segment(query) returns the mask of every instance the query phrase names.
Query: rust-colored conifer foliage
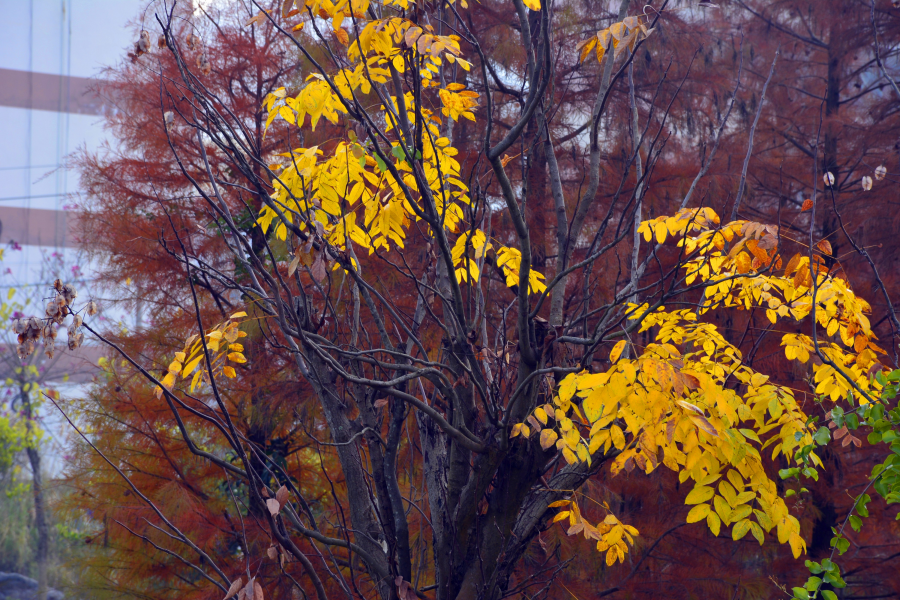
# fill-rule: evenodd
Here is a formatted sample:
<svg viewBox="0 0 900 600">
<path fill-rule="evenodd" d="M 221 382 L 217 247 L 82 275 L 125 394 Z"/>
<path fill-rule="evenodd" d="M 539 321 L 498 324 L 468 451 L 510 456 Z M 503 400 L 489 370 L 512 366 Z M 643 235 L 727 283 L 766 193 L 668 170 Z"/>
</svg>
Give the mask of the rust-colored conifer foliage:
<svg viewBox="0 0 900 600">
<path fill-rule="evenodd" d="M 891 277 L 856 280 L 847 272 L 883 264 L 850 229 L 858 196 L 883 194 L 897 170 L 886 150 L 889 126 L 847 139 L 862 114 L 894 115 L 872 91 L 827 114 L 810 99 L 802 111 L 785 108 L 788 97 L 825 98 L 814 87 L 794 91 L 790 74 L 819 68 L 801 44 L 823 53 L 820 37 L 789 42 L 791 10 L 836 22 L 840 15 L 808 5 L 702 7 L 622 2 L 609 11 L 577 3 L 286 0 L 278 3 L 228 2 L 195 11 L 151 3 L 131 61 L 110 73 L 109 95 L 118 105 L 109 123 L 121 147 L 81 158 L 82 180 L 91 199 L 81 221 L 85 244 L 106 262 L 101 276 L 144 317 L 137 332 L 103 332 L 84 326 L 114 348 L 88 398 L 74 405 L 87 444 L 73 462 L 67 510 L 90 509 L 97 528 L 90 581 L 100 589 L 163 598 L 360 597 L 453 599 L 629 595 L 775 597 L 804 577 L 803 557 L 820 559 L 850 503 L 825 497 L 866 478 L 845 465 L 849 455 L 867 467 L 873 450 L 827 442 L 825 415 L 831 407 L 876 400 L 884 386 L 871 377 L 896 364 Z M 844 571 L 851 589 L 881 589 L 853 579 L 853 569 L 883 570 L 884 530 L 869 526 Z M 858 22 L 839 48 L 859 47 L 858 61 L 877 76 L 869 8 L 844 1 Z M 887 53 L 894 13 L 879 5 L 873 22 Z M 794 467 L 820 482 L 785 483 L 777 472 Z M 770 28 L 789 39 L 760 42 Z"/>
</svg>

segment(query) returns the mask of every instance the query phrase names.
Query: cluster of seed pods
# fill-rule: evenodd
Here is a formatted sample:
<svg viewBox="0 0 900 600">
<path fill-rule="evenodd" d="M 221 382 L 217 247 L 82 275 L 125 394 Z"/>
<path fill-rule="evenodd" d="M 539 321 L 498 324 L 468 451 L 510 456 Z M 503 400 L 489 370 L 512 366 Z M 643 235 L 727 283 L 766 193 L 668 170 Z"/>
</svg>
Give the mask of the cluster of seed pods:
<svg viewBox="0 0 900 600">
<path fill-rule="evenodd" d="M 85 334 L 81 331 L 82 317 L 73 310 L 72 305 L 78 293 L 73 284 L 63 284 L 58 278 L 54 283 L 55 296 L 46 303 L 44 318 L 32 317 L 19 318 L 13 321 L 13 330 L 18 336 L 17 354 L 22 360 L 32 355 L 38 342 L 42 340 L 47 358 L 53 358 L 58 328 L 62 326 L 69 315 L 73 317 L 67 329 L 69 350 L 74 350 L 83 344 Z M 90 316 L 97 314 L 99 308 L 96 302 L 91 299 L 84 308 L 84 312 Z"/>
</svg>

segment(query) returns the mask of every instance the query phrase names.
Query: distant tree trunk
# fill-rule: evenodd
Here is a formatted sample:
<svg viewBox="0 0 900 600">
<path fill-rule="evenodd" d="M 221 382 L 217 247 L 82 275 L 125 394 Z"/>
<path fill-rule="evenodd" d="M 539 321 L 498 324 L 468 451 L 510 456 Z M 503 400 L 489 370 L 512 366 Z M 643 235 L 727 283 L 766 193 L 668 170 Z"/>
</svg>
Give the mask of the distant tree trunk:
<svg viewBox="0 0 900 600">
<path fill-rule="evenodd" d="M 34 499 L 35 519 L 35 525 L 37 532 L 37 547 L 35 559 L 38 569 L 37 581 L 38 585 L 36 600 L 47 600 L 48 582 L 48 576 L 47 567 L 49 551 L 49 534 L 43 490 L 41 467 L 41 458 L 37 447 L 30 443 L 31 434 L 33 430 L 33 414 L 32 405 L 27 393 L 22 390 L 23 406 L 28 424 L 29 434 L 29 444 L 26 450 L 32 472 L 32 490 Z"/>
</svg>

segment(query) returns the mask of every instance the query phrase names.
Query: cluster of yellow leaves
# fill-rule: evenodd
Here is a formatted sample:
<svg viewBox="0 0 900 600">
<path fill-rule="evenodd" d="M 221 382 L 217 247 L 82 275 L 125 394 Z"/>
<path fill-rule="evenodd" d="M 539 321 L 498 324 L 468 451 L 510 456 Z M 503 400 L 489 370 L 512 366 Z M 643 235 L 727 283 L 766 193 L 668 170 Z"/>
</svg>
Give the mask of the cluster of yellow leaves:
<svg viewBox="0 0 900 600">
<path fill-rule="evenodd" d="M 203 340 L 195 333 L 185 343 L 183 351 L 177 352 L 161 382 L 162 386 L 171 391 L 180 375 L 185 380 L 193 374 L 189 388 L 191 393 L 205 382 L 219 370 L 228 378 L 234 378 L 236 373 L 233 367 L 228 364 L 229 362 L 237 364 L 245 363 L 246 359 L 243 354 L 243 347 L 237 340 L 248 335 L 239 329 L 239 318 L 246 317 L 246 312 L 238 312 L 208 331 L 205 335 L 206 346 L 209 352 L 212 374 L 200 363 L 206 359 L 203 347 Z M 158 399 L 162 397 L 163 390 L 160 386 L 155 391 Z"/>
<path fill-rule="evenodd" d="M 450 116 L 455 122 L 461 116 L 475 122 L 475 117 L 470 109 L 474 108 L 477 104 L 478 93 L 466 90 L 463 84 L 455 83 L 447 84 L 447 88 L 439 90 L 439 96 L 443 105 L 442 113 L 446 116 Z"/>
<path fill-rule="evenodd" d="M 482 259 L 488 250 L 494 246 L 487 240 L 485 233 L 478 228 L 472 232 L 465 232 L 458 237 L 451 251 L 457 282 L 462 283 L 471 279 L 473 283 L 478 281 L 480 273 L 477 260 Z M 466 248 L 472 248 L 474 252 L 474 257 L 468 257 Z"/>
<path fill-rule="evenodd" d="M 309 115 L 313 131 L 321 117 L 325 118 L 332 123 L 338 123 L 338 113 L 346 113 L 346 109 L 338 96 L 334 94 L 328 83 L 317 74 L 313 74 L 306 79 L 311 82 L 305 86 L 295 98 L 287 97 L 285 88 L 280 88 L 268 95 L 264 100 L 264 107 L 268 112 L 265 127 L 266 132 L 275 118 L 279 116 L 292 125 L 302 126 L 307 115 Z"/>
<path fill-rule="evenodd" d="M 500 247 L 497 252 L 497 265 L 502 269 L 506 279 L 506 283 L 509 288 L 519 284 L 519 275 L 521 263 L 521 253 L 518 249 L 507 247 Z M 547 289 L 544 282 L 545 276 L 532 268 L 529 272 L 529 289 L 530 293 L 540 293 Z"/>
<path fill-rule="evenodd" d="M 591 50 L 595 50 L 598 63 L 602 62 L 606 53 L 610 48 L 614 49 L 613 60 L 617 59 L 627 47 L 632 52 L 638 42 L 648 37 L 654 30 L 646 27 L 639 16 L 631 16 L 600 31 L 590 38 L 579 43 L 576 48 L 580 53 L 579 62 L 584 62 Z"/>
<path fill-rule="evenodd" d="M 629 525 L 624 524 L 611 512 L 607 503 L 603 501 L 602 505 L 608 513 L 604 520 L 595 526 L 583 518 L 578 506 L 574 500 L 568 499 L 550 503 L 548 508 L 562 508 L 554 517 L 553 522 L 558 522 L 568 518 L 569 524 L 567 535 L 583 534 L 586 540 L 597 540 L 597 551 L 606 552 L 606 565 L 611 566 L 618 561 L 623 562 L 629 546 L 633 546 L 635 536 L 639 534 L 637 529 Z"/>
<path fill-rule="evenodd" d="M 458 35 L 446 36 L 435 34 L 432 26 L 427 24 L 420 26 L 407 19 L 396 17 L 391 19 L 374 20 L 367 23 L 356 40 L 348 49 L 348 58 L 352 61 L 358 61 L 372 53 L 377 60 L 377 64 L 385 64 L 389 61 L 401 73 L 405 72 L 404 52 L 408 53 L 409 63 L 421 65 L 419 72 L 424 87 L 438 84 L 432 80 L 445 59 L 451 64 L 457 63 L 467 72 L 471 67 L 471 63 L 462 58 Z"/>
<path fill-rule="evenodd" d="M 612 474 L 639 469 L 649 474 L 661 464 L 678 473 L 680 481 L 692 480 L 695 484 L 686 502 L 697 506 L 690 512 L 689 521 L 705 519 L 710 530 L 718 536 L 722 526 L 732 526 L 732 537 L 739 539 L 749 532 L 762 542 L 764 532 L 777 528 L 779 541 L 789 543 L 796 557 L 805 548 L 797 520 L 790 515 L 776 485 L 765 473 L 761 452 L 770 447 L 773 459 L 781 454 L 791 460 L 796 449 L 812 443 L 812 432 L 790 389 L 775 384 L 742 363 L 740 351 L 727 342 L 712 324 L 698 322 L 695 312 L 686 310 L 668 312 L 661 308 L 643 318 L 641 332 L 656 327 L 655 343 L 648 345 L 636 359 L 619 359 L 623 344 L 618 344 L 610 358 L 615 363 L 607 372 L 570 374 L 561 381 L 552 405 L 537 408 L 525 423 L 513 427 L 512 435 L 540 433 L 540 441 L 545 450 L 555 445 L 568 463 L 589 462 L 598 451 L 616 454 L 611 467 Z M 743 386 L 743 393 L 725 386 L 731 377 Z M 633 316 L 644 314 L 646 307 L 629 306 Z M 812 464 L 822 464 L 814 452 L 809 454 Z"/>
<path fill-rule="evenodd" d="M 843 375 L 830 365 L 817 363 L 813 365 L 816 393 L 827 395 L 834 401 L 848 396 L 852 388 L 848 378 L 864 391 L 878 391 L 882 387 L 872 378 L 875 372 L 882 369 L 877 357 L 885 351 L 878 346 L 866 313 L 870 312 L 870 305 L 851 290 L 846 280 L 829 274 L 824 255 L 831 256 L 832 250 L 827 240 L 820 241 L 813 256 L 795 254 L 780 273 L 782 261 L 778 253 L 778 227 L 747 221 L 735 221 L 719 227 L 719 218 L 711 208 L 681 211 L 673 217 L 663 217 L 642 223 L 639 228 L 649 242 L 652 235 L 662 244 L 667 235 L 683 236 L 679 243 L 686 253 L 686 283 L 699 279 L 706 284 L 704 301 L 700 313 L 722 306 L 748 310 L 755 307 L 764 308 L 770 322 L 775 323 L 780 318 L 790 318 L 799 321 L 809 317 L 815 307 L 816 323 L 828 338 L 838 337 L 847 351 L 837 343 L 820 341 L 819 346 L 823 354 L 840 368 Z M 781 343 L 788 359 L 807 362 L 816 345 L 807 335 L 784 334 Z"/>
<path fill-rule="evenodd" d="M 494 244 L 488 240 L 485 233 L 478 228 L 471 231 L 463 232 L 457 239 L 452 250 L 452 256 L 457 282 L 464 283 L 468 281 L 477 282 L 480 276 L 478 261 L 483 258 L 488 251 L 494 249 Z M 521 252 L 517 249 L 500 245 L 496 250 L 496 263 L 505 276 L 507 286 L 512 287 L 519 284 L 519 271 L 521 264 Z M 529 289 L 531 293 L 539 293 L 545 290 L 544 275 L 532 269 L 529 274 L 530 285 Z"/>
</svg>

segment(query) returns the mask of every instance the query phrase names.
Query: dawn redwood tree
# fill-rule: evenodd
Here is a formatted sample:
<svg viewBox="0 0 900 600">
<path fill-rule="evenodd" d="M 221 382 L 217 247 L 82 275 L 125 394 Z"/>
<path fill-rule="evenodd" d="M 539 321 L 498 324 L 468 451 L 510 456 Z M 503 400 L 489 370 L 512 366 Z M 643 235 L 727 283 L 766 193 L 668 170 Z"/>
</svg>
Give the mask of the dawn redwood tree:
<svg viewBox="0 0 900 600">
<path fill-rule="evenodd" d="M 230 4 L 221 11 L 244 24 L 243 45 L 225 37 L 217 19 L 156 4 L 135 49 L 135 72 L 156 82 L 155 95 L 136 95 L 114 119 L 121 131 L 153 130 L 152 141 L 134 135 L 119 156 L 87 163 L 89 189 L 120 204 L 102 203 L 115 227 L 134 228 L 132 247 L 106 247 L 131 258 L 108 271 L 115 280 L 142 270 L 167 282 L 141 289 L 158 307 L 140 344 L 91 331 L 118 349 L 105 376 L 122 403 L 95 396 L 96 404 L 129 415 L 114 435 L 104 437 L 94 425 L 85 438 L 129 488 L 106 482 L 133 514 L 110 521 L 171 561 L 194 595 L 251 598 L 293 589 L 297 595 L 381 597 L 495 598 L 549 587 L 566 560 L 523 566 L 523 558 L 555 520 L 599 550 L 600 566 L 642 560 L 653 548 L 594 485 L 624 471 L 634 477 L 667 468 L 684 488 L 688 522 L 704 521 L 712 533 L 765 540 L 768 532 L 798 557 L 807 544 L 773 471 L 781 465 L 810 477 L 823 464 L 815 449 L 830 437 L 805 414 L 819 407 L 744 361 L 741 340 L 729 341 L 713 323 L 715 315 L 757 308 L 773 323 L 798 323 L 780 338 L 788 359 L 813 364 L 819 394 L 876 404 L 886 382 L 870 378 L 888 361 L 874 340 L 866 303 L 829 270 L 827 246 L 785 239 L 777 225 L 748 221 L 724 222 L 694 194 L 702 168 L 687 192 L 647 219 L 641 213 L 654 169 L 666 160 L 668 105 L 651 96 L 640 111 L 632 83 L 636 56 L 660 56 L 661 33 L 673 18 L 664 5 L 639 13 L 623 1 L 612 19 L 568 46 L 556 36 L 575 36 L 582 7 L 516 2 L 489 6 L 499 22 L 517 31 L 520 71 L 511 73 L 501 39 L 481 34 L 464 3 L 429 6 L 397 2 Z M 275 429 L 291 432 L 308 463 L 272 460 Z M 160 467 L 118 456 L 117 434 L 143 452 L 172 449 Z M 629 136 L 613 160 L 602 145 L 615 129 L 610 106 L 617 103 Z M 563 84 L 586 88 L 562 115 L 555 102 Z M 248 435 L 261 411 L 274 405 L 266 434 Z M 221 484 L 214 496 L 204 489 L 219 472 Z M 144 560 L 141 576 L 155 576 L 154 564 Z M 154 470 L 175 472 L 163 486 Z M 100 244 L 126 239 L 99 232 Z M 566 151 L 554 138 L 568 127 Z M 717 118 L 716 144 L 728 120 Z"/>
</svg>

